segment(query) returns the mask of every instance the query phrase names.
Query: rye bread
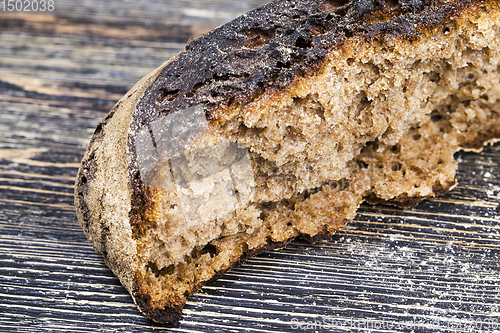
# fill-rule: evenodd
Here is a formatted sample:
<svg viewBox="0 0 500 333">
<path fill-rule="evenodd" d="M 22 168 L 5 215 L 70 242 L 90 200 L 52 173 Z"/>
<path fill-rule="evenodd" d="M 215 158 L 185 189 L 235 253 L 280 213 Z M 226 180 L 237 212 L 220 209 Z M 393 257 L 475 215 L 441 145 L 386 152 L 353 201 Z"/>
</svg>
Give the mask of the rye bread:
<svg viewBox="0 0 500 333">
<path fill-rule="evenodd" d="M 85 154 L 76 180 L 75 201 L 78 217 L 89 240 L 131 295 L 141 311 L 156 322 L 177 324 L 187 298 L 202 286 L 256 253 L 282 247 L 295 238 L 302 237 L 314 242 L 326 240 L 353 218 L 361 201 L 383 202 L 405 207 L 414 205 L 424 198 L 444 193 L 454 186 L 457 164 L 452 155 L 459 149 L 481 150 L 484 144 L 500 138 L 500 22 L 498 1 L 375 1 L 286 1 L 278 0 L 248 13 L 188 43 L 183 51 L 137 83 L 116 105 L 97 127 Z M 253 199 L 224 218 L 207 221 L 195 226 L 178 226 L 184 217 L 176 208 L 169 191 L 146 186 L 138 157 L 138 134 L 152 124 L 194 106 L 203 109 L 211 135 L 221 142 L 237 142 L 248 148 L 255 184 Z"/>
</svg>

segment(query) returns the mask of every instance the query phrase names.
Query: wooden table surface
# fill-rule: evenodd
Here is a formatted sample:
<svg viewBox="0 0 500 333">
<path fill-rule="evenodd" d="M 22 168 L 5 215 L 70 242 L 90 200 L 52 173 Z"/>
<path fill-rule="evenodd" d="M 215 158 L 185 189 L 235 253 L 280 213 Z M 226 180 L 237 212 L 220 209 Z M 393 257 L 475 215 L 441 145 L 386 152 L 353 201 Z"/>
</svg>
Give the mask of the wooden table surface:
<svg viewBox="0 0 500 333">
<path fill-rule="evenodd" d="M 362 206 L 354 222 L 328 242 L 314 246 L 298 241 L 279 251 L 260 255 L 205 287 L 188 301 L 180 327 L 156 325 L 139 313 L 128 294 L 87 241 L 77 220 L 73 205 L 74 178 L 85 148 L 95 126 L 136 81 L 179 51 L 190 36 L 205 32 L 266 1 L 212 0 L 204 3 L 188 0 L 140 1 L 54 0 L 54 12 L 18 13 L 0 11 L 0 332 L 146 332 L 159 330 L 177 332 L 373 332 L 500 332 L 500 181 L 498 177 L 500 162 L 500 145 L 489 147 L 479 154 L 459 153 L 458 187 L 444 196 L 424 202 L 414 209 L 402 210 L 381 206 Z"/>
</svg>

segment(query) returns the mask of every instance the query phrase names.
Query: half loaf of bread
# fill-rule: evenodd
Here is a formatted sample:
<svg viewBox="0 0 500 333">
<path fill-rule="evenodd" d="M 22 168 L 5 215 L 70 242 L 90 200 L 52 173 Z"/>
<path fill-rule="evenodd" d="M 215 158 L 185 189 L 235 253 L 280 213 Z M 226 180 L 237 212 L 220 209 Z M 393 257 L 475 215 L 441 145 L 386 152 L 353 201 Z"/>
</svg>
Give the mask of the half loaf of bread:
<svg viewBox="0 0 500 333">
<path fill-rule="evenodd" d="M 500 1 L 459 0 L 315 0 L 293 1 L 278 0 L 250 12 L 206 34 L 189 41 L 184 50 L 137 83 L 97 127 L 86 152 L 76 180 L 75 203 L 79 220 L 88 238 L 131 295 L 141 311 L 156 322 L 178 324 L 186 299 L 203 285 L 256 253 L 282 247 L 298 236 L 314 242 L 326 240 L 353 218 L 363 200 L 410 207 L 424 198 L 444 193 L 456 184 L 454 153 L 460 149 L 482 150 L 483 145 L 500 137 Z"/>
</svg>

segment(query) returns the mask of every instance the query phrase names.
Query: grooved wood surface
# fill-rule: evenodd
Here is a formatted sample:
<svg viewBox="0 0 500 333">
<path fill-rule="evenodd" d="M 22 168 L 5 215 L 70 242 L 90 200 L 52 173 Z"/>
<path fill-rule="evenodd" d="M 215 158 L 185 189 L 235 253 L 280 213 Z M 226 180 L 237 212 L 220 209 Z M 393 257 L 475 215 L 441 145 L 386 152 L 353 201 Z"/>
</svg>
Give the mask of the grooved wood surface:
<svg viewBox="0 0 500 333">
<path fill-rule="evenodd" d="M 150 332 L 154 331 L 197 332 L 500 332 L 500 182 L 498 175 L 500 164 L 500 145 L 490 146 L 479 154 L 461 152 L 456 155 L 461 162 L 458 173 L 459 185 L 446 195 L 422 203 L 414 209 L 403 210 L 382 206 L 363 205 L 354 221 L 329 242 L 313 246 L 298 240 L 282 250 L 258 256 L 205 287 L 188 301 L 180 327 L 156 325 L 139 313 L 128 294 L 87 241 L 76 218 L 73 205 L 74 178 L 85 148 L 96 125 L 136 81 L 182 49 L 189 37 L 206 31 L 266 1 L 153 1 L 55 0 L 55 12 L 20 13 L 0 12 L 0 332 Z"/>
</svg>

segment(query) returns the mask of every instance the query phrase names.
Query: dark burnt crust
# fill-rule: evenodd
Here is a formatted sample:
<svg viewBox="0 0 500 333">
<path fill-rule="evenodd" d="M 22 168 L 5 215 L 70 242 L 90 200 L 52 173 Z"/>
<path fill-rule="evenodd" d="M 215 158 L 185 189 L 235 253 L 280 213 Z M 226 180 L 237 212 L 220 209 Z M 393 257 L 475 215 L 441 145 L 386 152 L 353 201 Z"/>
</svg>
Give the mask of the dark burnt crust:
<svg viewBox="0 0 500 333">
<path fill-rule="evenodd" d="M 185 297 L 181 300 L 179 300 L 170 306 L 163 308 L 164 309 L 156 308 L 151 302 L 151 298 L 148 294 L 141 291 L 141 287 L 137 276 L 134 282 L 134 296 L 136 303 L 145 314 L 155 322 L 174 325 L 174 326 L 178 325 L 181 318 L 183 308 L 186 302 L 187 298 L 202 288 L 203 285 L 216 280 L 232 269 L 241 265 L 251 257 L 269 251 L 283 248 L 296 238 L 294 237 L 282 242 L 274 242 L 269 240 L 263 247 L 244 252 L 231 266 L 223 270 L 217 272 L 210 280 L 197 283 L 188 295 L 184 295 Z"/>
<path fill-rule="evenodd" d="M 232 269 L 240 266 L 251 257 L 268 251 L 277 250 L 286 247 L 286 245 L 298 238 L 304 239 L 313 244 L 330 240 L 335 233 L 328 230 L 325 225 L 320 232 L 313 237 L 307 234 L 303 234 L 296 237 L 292 237 L 282 242 L 275 242 L 270 240 L 262 247 L 245 252 L 229 267 L 216 273 L 210 280 L 197 283 L 188 295 L 184 295 L 184 298 L 165 308 L 161 309 L 155 307 L 151 302 L 151 298 L 148 294 L 141 291 L 139 280 L 136 276 L 134 283 L 134 297 L 137 304 L 147 316 L 156 322 L 170 324 L 174 326 L 179 324 L 182 314 L 182 310 L 188 297 L 192 295 L 202 288 L 206 284 L 216 280 Z M 349 220 L 345 220 L 343 225 L 347 224 Z"/>
<path fill-rule="evenodd" d="M 138 231 L 143 223 L 144 216 L 144 212 L 146 212 L 149 206 L 150 202 L 147 197 L 147 189 L 141 180 L 139 169 L 137 162 L 137 155 L 135 151 L 135 137 L 130 134 L 128 135 L 127 148 L 128 152 L 127 157 L 128 186 L 131 193 L 131 209 L 129 213 L 129 219 L 132 229 L 134 232 L 134 236 L 138 236 Z"/>
<path fill-rule="evenodd" d="M 192 40 L 186 45 L 184 53 L 164 68 L 156 80 L 147 90 L 134 111 L 132 127 L 133 131 L 161 116 L 199 104 L 204 106 L 208 119 L 216 120 L 226 108 L 236 105 L 244 105 L 267 91 L 283 91 L 299 78 L 309 76 L 317 72 L 331 51 L 341 47 L 347 39 L 356 38 L 367 40 L 417 40 L 424 31 L 442 26 L 467 11 L 486 4 L 480 0 L 451 1 L 427 0 L 339 0 L 335 1 L 317 0 L 293 1 L 278 0 L 254 10 L 206 34 Z"/>
<path fill-rule="evenodd" d="M 405 208 L 409 208 L 417 206 L 421 201 L 427 198 L 422 196 L 410 197 L 405 194 L 399 196 L 390 200 L 381 199 L 374 195 L 367 196 L 364 200 L 366 202 L 373 205 L 379 205 L 377 204 L 393 206 L 404 209 Z"/>
<path fill-rule="evenodd" d="M 97 125 L 77 174 L 75 188 L 75 208 L 79 211 L 81 218 L 81 225 L 87 235 L 90 231 L 91 217 L 92 216 L 86 200 L 90 188 L 90 184 L 94 181 L 94 176 L 96 173 L 98 165 L 95 155 L 95 148 L 102 139 L 104 135 L 104 129 L 114 115 L 120 103 L 118 103 Z M 99 250 L 100 254 L 106 257 L 107 240 L 107 236 L 109 232 L 109 228 L 105 225 L 105 221 L 101 221 L 100 215 L 97 219 L 101 225 L 100 246 Z"/>
<path fill-rule="evenodd" d="M 158 323 L 167 324 L 174 325 L 172 326 L 178 325 L 182 315 L 182 310 L 185 304 L 185 299 L 182 301 L 175 304 L 170 304 L 164 308 L 155 307 L 151 300 L 151 296 L 141 291 L 139 280 L 136 278 L 134 281 L 133 289 L 133 293 L 134 299 L 137 305 L 141 311 L 148 317 L 152 320 Z"/>
<path fill-rule="evenodd" d="M 89 190 L 88 182 L 92 182 L 95 171 L 98 165 L 92 155 L 91 157 L 82 161 L 82 165 L 80 169 L 76 178 L 76 185 L 75 190 L 78 197 L 78 202 L 75 202 L 75 206 L 81 213 L 83 220 L 81 224 L 85 231 L 88 232 L 90 224 L 90 212 L 88 206 L 86 202 L 86 197 Z"/>
<path fill-rule="evenodd" d="M 464 149 L 477 150 L 482 150 L 485 144 L 491 140 L 500 138 L 500 128 L 495 127 L 496 124 L 491 127 L 486 128 L 481 131 L 477 133 L 477 135 L 467 139 L 462 142 L 460 146 Z"/>
</svg>

